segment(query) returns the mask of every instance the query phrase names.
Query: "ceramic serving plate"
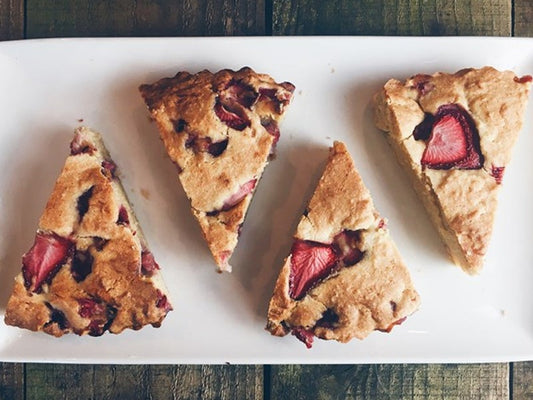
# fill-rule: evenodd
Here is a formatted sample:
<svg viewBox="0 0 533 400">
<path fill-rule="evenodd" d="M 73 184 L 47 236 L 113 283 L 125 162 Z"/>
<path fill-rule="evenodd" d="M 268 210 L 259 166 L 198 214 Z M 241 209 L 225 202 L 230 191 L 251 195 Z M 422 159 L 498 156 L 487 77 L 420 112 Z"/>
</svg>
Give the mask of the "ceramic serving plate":
<svg viewBox="0 0 533 400">
<path fill-rule="evenodd" d="M 2 319 L 14 276 L 20 271 L 22 254 L 31 247 L 38 220 L 65 159 L 73 129 L 83 124 L 101 132 L 122 176 L 124 184 L 171 293 L 174 310 L 157 330 L 151 327 L 96 338 L 67 335 L 59 339 L 0 324 L 0 360 L 91 363 L 279 363 L 483 362 L 533 359 L 533 167 L 533 124 L 530 104 L 526 122 L 505 175 L 493 237 L 481 276 L 469 277 L 449 261 L 435 231 L 386 142 L 372 122 L 371 97 L 391 76 L 402 80 L 416 73 L 453 72 L 462 68 L 489 65 L 523 74 L 533 73 L 533 39 L 486 38 L 291 37 L 274 38 L 53 39 L 0 43 L 0 244 L 0 315 Z M 294 337 L 274 338 L 264 330 L 267 306 L 278 273 L 292 243 L 291 236 L 326 162 L 328 148 L 335 139 L 346 143 L 379 211 L 389 219 L 390 231 L 411 272 L 422 301 L 421 309 L 389 334 L 375 332 L 363 341 L 354 340 L 347 344 L 317 340 L 310 351 Z M 232 261 L 233 274 L 218 274 L 179 182 L 136 87 L 183 70 L 192 72 L 246 66 L 296 84 L 295 96 L 282 125 L 276 159 L 268 166 L 258 187 Z"/>
</svg>

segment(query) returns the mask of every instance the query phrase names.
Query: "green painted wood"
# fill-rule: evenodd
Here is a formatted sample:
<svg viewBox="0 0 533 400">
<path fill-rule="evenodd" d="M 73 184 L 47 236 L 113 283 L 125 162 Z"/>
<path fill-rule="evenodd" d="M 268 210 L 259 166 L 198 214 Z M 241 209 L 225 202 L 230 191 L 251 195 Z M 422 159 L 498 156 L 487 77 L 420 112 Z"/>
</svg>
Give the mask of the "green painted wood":
<svg viewBox="0 0 533 400">
<path fill-rule="evenodd" d="M 530 0 L 513 0 L 513 13 L 514 17 L 513 26 L 513 32 L 514 36 L 522 36 L 529 37 L 533 36 L 533 2 Z"/>
<path fill-rule="evenodd" d="M 20 400 L 24 399 L 24 365 L 19 363 L 0 363 L 0 400 Z"/>
<path fill-rule="evenodd" d="M 24 36 L 24 0 L 0 0 L 0 40 L 22 39 Z"/>
<path fill-rule="evenodd" d="M 494 35 L 507 36 L 511 35 L 512 0 L 362 0 L 358 1 L 344 0 L 273 0 L 272 32 L 276 35 L 342 34 L 359 35 Z"/>
<path fill-rule="evenodd" d="M 496 364 L 450 365 L 417 365 L 409 364 L 389 365 L 329 366 L 273 366 L 271 380 L 271 399 L 287 398 L 292 400 L 313 398 L 322 400 L 353 399 L 378 399 L 382 400 L 409 399 L 483 400 L 509 399 L 508 371 L 508 364 Z"/>
<path fill-rule="evenodd" d="M 97 399 L 101 400 L 122 399 L 200 399 L 204 400 L 217 399 L 223 400 L 242 399 L 262 400 L 263 396 L 263 370 L 261 366 L 235 366 L 231 365 L 197 366 L 135 365 L 131 366 L 117 365 L 77 365 L 45 364 L 26 364 L 26 391 L 28 399 Z"/>
<path fill-rule="evenodd" d="M 96 36 L 190 36 L 213 35 L 259 35 L 265 33 L 265 0 L 254 1 L 240 0 L 198 0 L 170 1 L 160 0 L 156 1 L 146 0 L 26 0 L 27 4 L 26 31 L 29 38 L 41 37 Z"/>
<path fill-rule="evenodd" d="M 512 394 L 513 392 L 512 400 L 533 400 L 533 361 L 529 362 L 521 362 L 512 364 Z"/>
</svg>

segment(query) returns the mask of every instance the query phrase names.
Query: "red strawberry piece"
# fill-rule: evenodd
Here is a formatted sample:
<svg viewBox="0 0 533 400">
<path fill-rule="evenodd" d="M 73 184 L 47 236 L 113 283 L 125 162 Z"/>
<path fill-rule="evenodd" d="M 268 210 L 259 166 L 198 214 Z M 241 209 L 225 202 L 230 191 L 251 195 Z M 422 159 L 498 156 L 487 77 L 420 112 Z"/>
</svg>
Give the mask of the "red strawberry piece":
<svg viewBox="0 0 533 400">
<path fill-rule="evenodd" d="M 102 303 L 90 298 L 84 299 L 78 299 L 79 307 L 78 314 L 83 318 L 90 318 L 94 316 L 94 315 L 98 315 L 104 313 L 106 307 Z"/>
<path fill-rule="evenodd" d="M 241 131 L 250 126 L 250 122 L 244 114 L 245 113 L 240 113 L 243 115 L 238 115 L 238 110 L 232 111 L 225 106 L 221 102 L 217 101 L 214 108 L 215 112 L 219 119 L 231 128 Z"/>
<path fill-rule="evenodd" d="M 90 298 L 78 299 L 79 307 L 78 313 L 83 318 L 91 319 L 87 327 L 90 336 L 101 336 L 109 327 L 113 321 L 116 315 L 116 309 L 113 307 L 104 303 L 100 300 Z"/>
<path fill-rule="evenodd" d="M 458 120 L 451 116 L 447 115 L 434 125 L 427 147 L 422 158 L 422 164 L 435 168 L 441 167 L 445 165 L 456 163 L 466 157 L 467 153 L 467 145 L 465 135 L 463 134 L 461 125 Z"/>
<path fill-rule="evenodd" d="M 26 287 L 34 292 L 39 292 L 43 283 L 52 279 L 55 274 L 64 263 L 71 252 L 73 245 L 71 241 L 52 233 L 37 233 L 33 246 L 22 258 L 23 265 L 22 270 Z"/>
<path fill-rule="evenodd" d="M 156 307 L 159 308 L 164 309 L 166 313 L 167 312 L 173 309 L 171 305 L 168 300 L 167 296 L 165 295 L 158 289 L 157 292 L 157 296 Z"/>
<path fill-rule="evenodd" d="M 291 333 L 295 336 L 306 345 L 306 346 L 309 350 L 312 346 L 314 338 L 314 334 L 311 330 L 307 330 L 302 327 L 296 327 L 292 328 Z"/>
<path fill-rule="evenodd" d="M 120 224 L 128 226 L 130 222 L 129 221 L 129 217 L 128 212 L 124 205 L 121 205 L 119 211 L 118 219 L 117 220 L 117 224 Z"/>
<path fill-rule="evenodd" d="M 249 108 L 256 102 L 257 94 L 251 86 L 247 85 L 242 82 L 232 80 L 221 94 L 222 99 L 225 104 L 237 103 L 247 108 Z"/>
<path fill-rule="evenodd" d="M 276 89 L 268 88 L 260 88 L 259 91 L 259 101 L 263 101 L 267 99 L 273 100 L 277 100 L 276 97 L 277 90 Z"/>
<path fill-rule="evenodd" d="M 291 250 L 291 263 L 289 279 L 289 293 L 292 298 L 296 300 L 303 298 L 310 289 L 333 272 L 338 262 L 338 258 L 333 246 L 311 241 L 301 240 L 295 240 Z"/>
<path fill-rule="evenodd" d="M 252 192 L 256 185 L 257 179 L 253 179 L 240 186 L 237 192 L 230 196 L 224 203 L 221 211 L 226 211 L 230 209 L 242 201 L 248 194 Z"/>
<path fill-rule="evenodd" d="M 384 219 L 381 219 L 378 225 L 378 229 L 381 229 L 386 228 L 387 225 Z"/>
<path fill-rule="evenodd" d="M 484 160 L 480 150 L 479 135 L 474 122 L 466 110 L 457 104 L 448 104 L 439 107 L 435 116 L 427 146 L 422 156 L 421 165 L 434 169 L 448 169 L 452 168 L 463 169 L 477 169 L 481 168 Z"/>
<path fill-rule="evenodd" d="M 274 148 L 279 139 L 280 135 L 280 133 L 277 122 L 275 120 L 268 118 L 263 118 L 261 121 L 261 125 L 266 129 L 268 133 L 274 137 L 274 140 L 272 145 Z"/>
<path fill-rule="evenodd" d="M 77 133 L 73 139 L 70 144 L 70 154 L 72 155 L 76 155 L 84 153 L 91 154 L 95 151 L 95 150 L 96 149 L 86 142 L 81 134 Z"/>
<path fill-rule="evenodd" d="M 144 275 L 151 276 L 155 270 L 159 270 L 160 268 L 151 252 L 147 250 L 146 250 L 142 252 L 141 257 L 141 270 Z"/>
<path fill-rule="evenodd" d="M 359 248 L 360 246 L 360 231 L 345 230 L 337 235 L 334 239 L 333 245 L 339 259 L 343 261 L 344 266 L 350 266 L 355 264 L 361 260 L 364 254 Z"/>
<path fill-rule="evenodd" d="M 493 165 L 492 164 L 491 173 L 491 174 L 495 179 L 498 185 L 502 183 L 505 167 L 497 167 Z"/>
<path fill-rule="evenodd" d="M 383 329 L 377 329 L 382 332 L 388 333 L 397 325 L 401 325 L 407 318 L 408 317 L 403 317 L 396 321 L 395 321 L 388 326 L 387 328 Z"/>
<path fill-rule="evenodd" d="M 113 161 L 109 160 L 104 160 L 101 165 L 102 165 L 104 175 L 105 175 L 109 178 L 114 178 L 117 167 L 115 163 Z"/>
<path fill-rule="evenodd" d="M 73 257 L 71 267 L 71 272 L 74 279 L 78 282 L 85 280 L 88 275 L 92 272 L 93 261 L 93 257 L 89 251 L 76 251 Z"/>
<path fill-rule="evenodd" d="M 521 77 L 515 77 L 514 80 L 515 82 L 520 83 L 524 83 L 531 82 L 533 81 L 533 77 L 530 75 L 525 75 Z"/>
</svg>

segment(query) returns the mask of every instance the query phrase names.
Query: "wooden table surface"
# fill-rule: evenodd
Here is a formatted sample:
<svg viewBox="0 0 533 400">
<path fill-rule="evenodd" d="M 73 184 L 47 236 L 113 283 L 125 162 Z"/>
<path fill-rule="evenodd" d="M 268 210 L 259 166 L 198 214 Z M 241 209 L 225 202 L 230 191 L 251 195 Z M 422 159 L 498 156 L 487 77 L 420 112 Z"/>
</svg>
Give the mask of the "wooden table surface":
<svg viewBox="0 0 533 400">
<path fill-rule="evenodd" d="M 333 0 L 156 0 L 0 0 L 0 40 L 49 37 L 108 36 L 289 35 L 338 34 L 357 35 L 458 35 L 533 36 L 533 0 Z M 0 399 L 281 399 L 533 399 L 533 362 L 461 365 L 440 364 L 360 365 L 303 366 L 299 365 L 211 366 L 148 366 L 25 364 L 0 363 Z"/>
</svg>

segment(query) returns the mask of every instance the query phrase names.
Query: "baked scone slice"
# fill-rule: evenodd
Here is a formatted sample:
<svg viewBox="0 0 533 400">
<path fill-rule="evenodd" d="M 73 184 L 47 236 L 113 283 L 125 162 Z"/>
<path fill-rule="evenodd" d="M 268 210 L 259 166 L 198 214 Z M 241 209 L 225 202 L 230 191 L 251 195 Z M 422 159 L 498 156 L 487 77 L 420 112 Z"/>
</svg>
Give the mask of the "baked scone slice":
<svg viewBox="0 0 533 400">
<path fill-rule="evenodd" d="M 399 162 L 406 170 L 418 195 L 423 202 L 453 261 L 469 274 L 476 274 L 481 270 L 492 232 L 497 202 L 497 196 L 505 169 L 511 158 L 511 152 L 522 125 L 532 79 L 531 76 L 518 77 L 511 71 L 500 72 L 490 66 L 479 69 L 465 69 L 453 74 L 415 75 L 404 83 L 394 79 L 389 80 L 384 87 L 374 98 L 376 126 L 380 129 L 388 132 L 387 138 L 394 151 Z"/>
<path fill-rule="evenodd" d="M 285 261 L 277 281 L 269 307 L 267 329 L 274 335 L 283 336 L 291 332 L 311 348 L 314 336 L 324 339 L 346 342 L 354 338 L 362 339 L 375 330 L 388 332 L 418 308 L 420 300 L 411 280 L 409 272 L 390 236 L 384 221 L 375 209 L 369 192 L 362 181 L 344 144 L 336 141 L 331 149 L 327 165 L 307 208 L 298 225 L 290 254 Z"/>
<path fill-rule="evenodd" d="M 158 128 L 168 154 L 178 169 L 180 180 L 186 194 L 190 200 L 191 208 L 201 227 L 219 271 L 231 271 L 229 260 L 237 244 L 240 230 L 255 189 L 277 141 L 280 135 L 278 125 L 292 97 L 294 86 L 287 82 L 279 84 L 266 74 L 259 74 L 247 67 L 238 71 L 224 70 L 214 73 L 203 71 L 193 75 L 186 72 L 180 72 L 175 77 L 162 79 L 153 84 L 140 85 L 140 91 Z"/>
<path fill-rule="evenodd" d="M 5 316 L 6 324 L 59 336 L 66 333 L 101 335 L 107 330 L 113 333 L 119 333 L 127 328 L 138 330 L 149 323 L 158 328 L 171 307 L 166 289 L 161 277 L 159 267 L 150 251 L 116 173 L 116 167 L 105 147 L 99 134 L 83 127 L 77 129 L 70 146 L 70 153 L 41 217 L 33 246 L 22 258 L 22 272 L 16 277 L 13 291 L 8 303 Z"/>
</svg>

